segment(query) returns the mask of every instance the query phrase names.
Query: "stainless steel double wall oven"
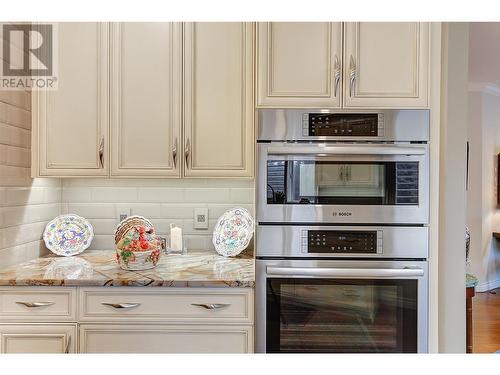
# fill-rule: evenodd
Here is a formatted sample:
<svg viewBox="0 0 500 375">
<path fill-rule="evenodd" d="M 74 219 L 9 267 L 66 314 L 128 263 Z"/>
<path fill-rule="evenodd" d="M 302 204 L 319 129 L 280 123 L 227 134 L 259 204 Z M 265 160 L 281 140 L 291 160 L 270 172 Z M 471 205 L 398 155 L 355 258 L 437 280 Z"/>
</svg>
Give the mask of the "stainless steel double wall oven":
<svg viewBox="0 0 500 375">
<path fill-rule="evenodd" d="M 258 138 L 257 209 L 256 253 L 257 259 L 257 352 L 426 352 L 428 343 L 428 265 L 429 169 L 429 112 L 425 110 L 303 110 L 263 109 L 259 112 Z"/>
</svg>

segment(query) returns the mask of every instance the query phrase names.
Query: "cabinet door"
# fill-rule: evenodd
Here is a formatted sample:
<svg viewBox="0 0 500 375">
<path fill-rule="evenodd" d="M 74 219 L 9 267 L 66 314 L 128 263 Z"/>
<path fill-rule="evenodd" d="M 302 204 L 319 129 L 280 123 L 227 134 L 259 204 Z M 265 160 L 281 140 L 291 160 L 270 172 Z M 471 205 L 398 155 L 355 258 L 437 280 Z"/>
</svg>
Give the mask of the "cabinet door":
<svg viewBox="0 0 500 375">
<path fill-rule="evenodd" d="M 109 89 L 108 80 L 109 28 L 107 23 L 68 23 L 58 24 L 58 90 L 42 92 L 32 96 L 34 101 L 33 121 L 38 130 L 38 150 L 39 176 L 104 176 L 108 174 L 108 119 L 109 115 L 108 104 Z"/>
<path fill-rule="evenodd" d="M 254 126 L 253 84 L 254 23 L 235 23 L 219 22 L 217 23 L 185 23 L 184 38 L 184 149 L 185 168 L 184 175 L 188 177 L 251 177 L 253 172 Z"/>
<path fill-rule="evenodd" d="M 274 22 L 258 24 L 258 106 L 265 107 L 323 107 L 336 108 L 341 106 L 341 80 L 342 36 L 341 23 L 316 22 L 312 23 L 300 22 Z"/>
<path fill-rule="evenodd" d="M 344 78 L 344 106 L 349 107 L 366 107 L 389 108 L 412 107 L 428 107 L 429 58 L 429 24 L 416 22 L 410 23 L 401 23 L 389 22 L 379 23 L 378 22 L 345 23 Z"/>
<path fill-rule="evenodd" d="M 249 353 L 253 352 L 253 326 L 207 326 L 203 325 L 185 326 L 119 325 L 99 325 L 81 324 L 80 329 L 80 352 L 85 353 Z"/>
<path fill-rule="evenodd" d="M 181 112 L 181 35 L 180 24 L 155 22 L 144 23 L 138 22 L 112 24 L 111 87 L 111 176 L 117 176 L 180 177 L 179 149 Z"/>
<path fill-rule="evenodd" d="M 76 337 L 76 324 L 58 325 L 45 324 L 41 325 L 36 325 L 24 324 L 22 325 L 0 325 L 0 352 L 9 354 L 18 353 L 75 353 L 77 348 Z"/>
</svg>

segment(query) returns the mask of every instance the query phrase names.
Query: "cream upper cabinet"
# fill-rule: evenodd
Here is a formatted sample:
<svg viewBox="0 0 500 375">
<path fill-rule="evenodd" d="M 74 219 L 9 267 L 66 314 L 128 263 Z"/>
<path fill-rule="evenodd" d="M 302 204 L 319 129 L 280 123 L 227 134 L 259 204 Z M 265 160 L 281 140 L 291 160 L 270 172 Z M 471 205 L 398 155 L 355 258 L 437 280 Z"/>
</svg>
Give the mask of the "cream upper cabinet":
<svg viewBox="0 0 500 375">
<path fill-rule="evenodd" d="M 35 142 L 33 163 L 35 167 L 34 175 L 47 176 L 106 176 L 108 172 L 108 120 L 109 116 L 108 101 L 109 92 L 108 75 L 109 32 L 107 23 L 67 23 L 58 24 L 58 90 L 33 93 L 33 135 Z"/>
<path fill-rule="evenodd" d="M 270 23 L 258 23 L 258 36 L 257 105 L 261 107 L 326 107 L 333 108 L 340 107 L 341 101 L 342 24 L 321 22 L 308 23 L 302 22 L 274 22 Z"/>
<path fill-rule="evenodd" d="M 68 324 L 64 325 L 58 324 L 25 324 L 23 325 L 20 324 L 16 325 L 0 325 L 0 353 L 12 354 L 19 353 L 73 353 L 77 352 L 76 328 L 76 324 Z"/>
<path fill-rule="evenodd" d="M 184 25 L 184 149 L 184 177 L 251 177 L 253 173 L 254 127 L 253 77 L 254 43 L 254 23 L 218 23 L 189 23 Z"/>
<path fill-rule="evenodd" d="M 111 176 L 119 176 L 180 177 L 180 152 L 179 147 L 181 128 L 181 81 L 182 77 L 181 66 L 181 25 L 176 23 L 147 22 L 149 23 L 132 22 L 128 23 L 114 23 L 111 27 L 111 165 Z"/>
<path fill-rule="evenodd" d="M 429 69 L 429 23 L 360 22 L 362 23 L 346 23 L 344 37 L 344 107 L 370 107 L 383 108 L 428 107 Z"/>
</svg>

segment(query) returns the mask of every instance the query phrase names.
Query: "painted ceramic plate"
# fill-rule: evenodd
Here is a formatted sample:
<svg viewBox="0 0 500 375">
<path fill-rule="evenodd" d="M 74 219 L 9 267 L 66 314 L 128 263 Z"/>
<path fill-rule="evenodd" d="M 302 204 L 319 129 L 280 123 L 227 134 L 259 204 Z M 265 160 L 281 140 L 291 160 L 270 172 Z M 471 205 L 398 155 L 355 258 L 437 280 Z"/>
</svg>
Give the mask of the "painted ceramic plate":
<svg viewBox="0 0 500 375">
<path fill-rule="evenodd" d="M 57 255 L 66 256 L 73 256 L 81 253 L 90 246 L 94 235 L 92 226 L 89 221 L 75 214 L 68 214 L 66 215 L 60 215 L 47 224 L 43 236 L 43 238 L 47 248 Z"/>
<path fill-rule="evenodd" d="M 247 248 L 254 232 L 254 221 L 249 212 L 243 208 L 234 208 L 225 212 L 218 220 L 215 227 L 213 235 L 213 243 L 217 252 L 225 257 L 237 255 Z"/>
</svg>

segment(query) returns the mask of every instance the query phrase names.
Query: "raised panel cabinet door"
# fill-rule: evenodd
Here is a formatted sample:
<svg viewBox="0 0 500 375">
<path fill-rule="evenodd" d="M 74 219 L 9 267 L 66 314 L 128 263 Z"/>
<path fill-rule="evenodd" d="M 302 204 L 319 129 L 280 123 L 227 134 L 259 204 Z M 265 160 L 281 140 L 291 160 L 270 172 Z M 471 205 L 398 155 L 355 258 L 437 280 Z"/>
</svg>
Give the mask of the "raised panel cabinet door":
<svg viewBox="0 0 500 375">
<path fill-rule="evenodd" d="M 129 22 L 125 23 L 115 23 L 111 25 L 111 167 L 111 176 L 130 177 L 142 176 L 155 177 L 180 177 L 180 164 L 181 94 L 182 65 L 181 38 L 181 27 L 180 23 L 152 22 Z"/>
<path fill-rule="evenodd" d="M 261 107 L 322 107 L 337 108 L 341 106 L 342 54 L 342 23 L 314 22 L 273 22 L 258 24 L 258 32 L 257 105 Z"/>
<path fill-rule="evenodd" d="M 108 176 L 108 150 L 109 110 L 108 106 L 109 88 L 108 76 L 109 50 L 109 25 L 105 23 L 58 23 L 58 68 L 57 72 L 58 84 L 57 90 L 36 93 L 33 97 L 35 101 L 33 115 L 34 124 L 38 131 L 38 150 L 39 176 Z"/>
<path fill-rule="evenodd" d="M 419 107 L 424 108 L 428 106 L 429 71 L 429 56 L 430 38 L 429 23 L 409 22 L 361 22 L 361 23 L 345 23 L 344 58 L 344 107 L 406 108 Z"/>
<path fill-rule="evenodd" d="M 129 324 L 125 325 L 101 325 L 81 324 L 79 334 L 81 353 L 249 353 L 253 352 L 253 326 L 232 326 L 186 325 L 182 326 Z"/>
<path fill-rule="evenodd" d="M 34 325 L 30 324 L 22 324 L 17 325 L 0 325 L 0 353 L 14 354 L 15 353 L 77 353 L 76 324 L 38 324 Z"/>
<path fill-rule="evenodd" d="M 236 23 L 219 22 L 215 23 L 188 23 L 184 25 L 184 164 L 184 177 L 252 177 L 253 173 L 254 138 L 253 64 L 254 56 L 254 23 Z"/>
</svg>

